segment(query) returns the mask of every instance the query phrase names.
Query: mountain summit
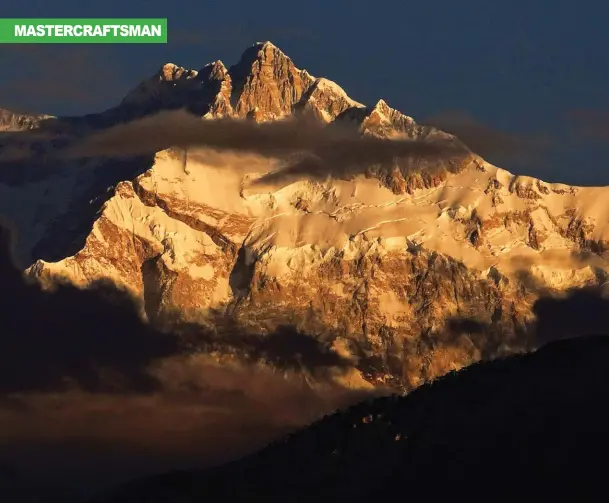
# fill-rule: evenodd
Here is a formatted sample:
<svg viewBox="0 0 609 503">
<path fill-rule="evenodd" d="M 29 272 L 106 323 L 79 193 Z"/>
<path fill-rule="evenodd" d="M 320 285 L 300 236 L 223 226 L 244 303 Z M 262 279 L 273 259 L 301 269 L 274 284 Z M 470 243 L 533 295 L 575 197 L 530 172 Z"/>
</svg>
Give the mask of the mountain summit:
<svg viewBox="0 0 609 503">
<path fill-rule="evenodd" d="M 463 156 L 432 161 L 411 156 L 382 165 L 368 165 L 364 173 L 346 177 L 329 171 L 324 181 L 303 175 L 296 179 L 272 178 L 267 184 L 251 183 L 276 170 L 276 160 L 236 153 L 170 149 L 153 155 L 119 160 L 99 159 L 43 167 L 12 165 L 0 173 L 0 213 L 15 216 L 21 230 L 18 251 L 28 273 L 40 281 L 53 282 L 59 275 L 81 286 L 104 277 L 129 290 L 144 303 L 147 318 L 155 323 L 192 322 L 212 327 L 217 334 L 213 342 L 200 342 L 202 349 L 243 356 L 248 350 L 226 335 L 238 324 L 239 330 L 264 335 L 286 326 L 305 335 L 315 352 L 302 351 L 301 368 L 361 387 L 387 385 L 408 389 L 424 381 L 477 360 L 535 347 L 533 302 L 542 294 L 584 284 L 598 284 L 607 278 L 609 189 L 572 187 L 514 175 L 485 161 L 463 146 Z M 370 106 L 353 99 L 337 84 L 298 68 L 286 54 L 269 42 L 251 45 L 233 67 L 215 60 L 197 71 L 168 63 L 138 85 L 113 109 L 72 120 L 84 127 L 105 127 L 162 110 L 184 108 L 206 120 L 228 117 L 265 122 L 307 113 L 324 124 L 347 123 L 363 134 L 386 138 L 455 138 L 431 126 L 423 126 L 382 100 Z M 343 366 L 336 370 L 323 358 L 319 354 L 339 356 Z"/>
<path fill-rule="evenodd" d="M 154 75 L 142 82 L 124 98 L 122 105 L 139 105 L 140 109 L 134 115 L 141 115 L 155 109 L 180 108 L 184 107 L 195 113 L 212 117 L 229 116 L 243 118 L 249 116 L 258 121 L 276 120 L 290 115 L 297 110 L 310 110 L 319 118 L 329 122 L 351 108 L 364 108 L 364 106 L 348 97 L 344 90 L 328 79 L 312 77 L 306 70 L 297 69 L 290 57 L 269 41 L 255 43 L 245 51 L 236 64 L 227 69 L 221 61 L 210 63 L 199 70 L 187 69 L 171 63 L 166 64 Z"/>
</svg>

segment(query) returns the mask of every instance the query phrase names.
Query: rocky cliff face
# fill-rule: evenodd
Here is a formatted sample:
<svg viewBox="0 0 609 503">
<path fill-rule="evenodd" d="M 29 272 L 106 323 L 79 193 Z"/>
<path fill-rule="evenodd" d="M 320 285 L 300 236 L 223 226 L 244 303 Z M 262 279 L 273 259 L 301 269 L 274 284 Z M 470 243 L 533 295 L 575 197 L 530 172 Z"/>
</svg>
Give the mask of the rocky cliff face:
<svg viewBox="0 0 609 503">
<path fill-rule="evenodd" d="M 270 160 L 248 155 L 199 151 L 162 151 L 105 180 L 111 188 L 87 223 L 72 224 L 87 236 L 74 253 L 55 251 L 53 261 L 43 260 L 45 244 L 58 239 L 57 225 L 67 227 L 86 202 L 64 202 L 56 212 L 30 211 L 19 223 L 37 228 L 23 254 L 31 258 L 28 273 L 46 282 L 59 275 L 83 285 L 97 278 L 110 278 L 143 300 L 148 318 L 154 322 L 190 321 L 212 327 L 218 337 L 199 344 L 220 351 L 240 351 L 228 335 L 237 328 L 242 333 L 270 333 L 285 325 L 305 333 L 326 353 L 339 356 L 371 383 L 385 383 L 406 388 L 477 360 L 533 347 L 531 305 L 542 289 L 560 289 L 605 279 L 609 189 L 571 187 L 513 175 L 482 160 L 464 146 L 462 157 L 432 161 L 411 158 L 397 159 L 390 165 L 370 166 L 365 175 L 319 182 L 305 179 L 262 186 L 250 183 L 273 168 Z M 309 113 L 326 123 L 345 122 L 372 136 L 420 138 L 451 135 L 423 125 L 380 101 L 371 108 L 351 99 L 339 85 L 296 68 L 290 58 L 269 42 L 252 46 L 230 70 L 218 61 L 195 71 L 168 64 L 132 91 L 118 107 L 90 120 L 99 124 L 143 115 L 159 109 L 184 107 L 206 118 L 237 117 L 260 121 L 277 120 L 293 114 Z M 107 161 L 93 161 L 21 191 L 39 191 L 65 183 L 99 188 L 99 173 L 108 171 Z M 316 366 L 315 356 L 302 349 L 302 366 Z M 482 333 L 463 320 L 487 327 Z"/>
</svg>

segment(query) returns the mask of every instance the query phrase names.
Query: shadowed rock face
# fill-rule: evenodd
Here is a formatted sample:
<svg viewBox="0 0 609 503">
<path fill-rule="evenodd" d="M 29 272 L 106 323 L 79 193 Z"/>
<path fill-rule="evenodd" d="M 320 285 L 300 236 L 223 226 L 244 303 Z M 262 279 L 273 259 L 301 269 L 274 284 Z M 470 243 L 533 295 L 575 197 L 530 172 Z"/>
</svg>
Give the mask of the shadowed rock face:
<svg viewBox="0 0 609 503">
<path fill-rule="evenodd" d="M 463 154 L 454 158 L 424 159 L 411 156 L 364 167 L 357 173 L 329 172 L 327 176 L 276 179 L 266 187 L 250 183 L 277 169 L 276 161 L 233 153 L 164 151 L 153 156 L 123 160 L 100 159 L 49 168 L 41 161 L 23 182 L 24 165 L 11 165 L 0 172 L 0 214 L 17 215 L 24 266 L 37 279 L 52 282 L 58 274 L 81 286 L 106 277 L 143 299 L 149 319 L 162 324 L 169 319 L 223 326 L 226 319 L 239 322 L 255 333 L 269 334 L 288 323 L 334 351 L 349 356 L 367 381 L 409 389 L 428 379 L 478 360 L 535 346 L 531 305 L 541 293 L 605 281 L 608 203 L 606 188 L 575 188 L 515 175 L 489 164 L 463 146 Z M 458 139 L 432 127 L 424 126 L 381 100 L 369 107 L 352 99 L 336 83 L 301 70 L 279 48 L 267 42 L 253 45 L 228 69 L 220 60 L 193 71 L 170 63 L 133 89 L 117 107 L 98 114 L 57 120 L 53 124 L 81 130 L 104 127 L 165 109 L 185 108 L 206 119 L 226 117 L 266 121 L 307 113 L 331 127 L 351 126 L 365 136 L 419 139 L 448 138 L 461 146 Z M 454 318 L 472 318 L 485 327 L 481 334 L 449 323 Z"/>
<path fill-rule="evenodd" d="M 386 501 L 407 491 L 410 498 L 462 497 L 464 493 L 502 497 L 525 494 L 543 499 L 554 498 L 571 490 L 586 500 L 602 490 L 609 468 L 605 453 L 609 445 L 609 400 L 606 390 L 609 380 L 609 337 L 601 336 L 554 342 L 534 353 L 478 364 L 423 386 L 405 397 L 388 397 L 362 403 L 328 417 L 242 460 L 208 471 L 174 473 L 137 481 L 96 501 L 109 503 L 178 501 L 186 503 L 212 498 L 234 501 L 249 501 L 253 493 L 267 501 Z"/>
</svg>

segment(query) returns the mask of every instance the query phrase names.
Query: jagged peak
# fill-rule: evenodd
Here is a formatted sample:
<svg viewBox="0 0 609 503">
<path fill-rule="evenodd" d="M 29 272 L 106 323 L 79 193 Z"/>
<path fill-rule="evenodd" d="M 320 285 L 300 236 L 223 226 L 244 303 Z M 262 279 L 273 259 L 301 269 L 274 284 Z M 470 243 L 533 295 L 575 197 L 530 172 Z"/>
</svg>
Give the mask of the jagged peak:
<svg viewBox="0 0 609 503">
<path fill-rule="evenodd" d="M 251 53 L 259 55 L 268 51 L 276 53 L 285 57 L 289 59 L 289 57 L 278 47 L 274 44 L 269 41 L 263 42 L 257 42 L 253 44 L 244 51 L 243 55 L 246 55 L 247 53 Z"/>
<path fill-rule="evenodd" d="M 217 60 L 207 64 L 201 69 L 199 73 L 203 76 L 210 76 L 214 79 L 218 80 L 222 80 L 226 79 L 230 80 L 229 72 L 227 68 L 221 60 Z"/>
<path fill-rule="evenodd" d="M 378 100 L 378 101 L 373 108 L 374 109 L 383 109 L 390 108 L 386 101 L 382 98 Z"/>
<path fill-rule="evenodd" d="M 261 42 L 259 41 L 254 44 L 254 46 L 260 46 L 261 49 L 265 49 L 267 48 L 280 50 L 278 51 L 283 52 L 274 44 L 270 41 L 266 40 L 268 41 Z"/>
<path fill-rule="evenodd" d="M 385 119 L 390 122 L 396 119 L 405 120 L 413 123 L 415 122 L 413 118 L 396 109 L 391 107 L 384 99 L 379 99 L 377 103 L 370 109 L 370 115 L 376 114 L 381 116 L 381 118 Z"/>
<path fill-rule="evenodd" d="M 389 127 L 400 134 L 405 133 L 421 137 L 434 137 L 457 142 L 465 149 L 466 148 L 458 138 L 435 127 L 430 125 L 421 125 L 417 123 L 413 117 L 405 114 L 399 110 L 391 107 L 384 99 L 379 99 L 377 103 L 371 108 L 367 109 L 368 113 L 362 122 L 362 130 L 373 130 L 380 126 L 384 128 Z"/>
<path fill-rule="evenodd" d="M 188 69 L 171 62 L 166 63 L 160 68 L 155 76 L 162 80 L 175 80 L 180 78 L 185 75 L 187 79 L 195 77 L 198 73 L 198 71 L 190 69 Z"/>
<path fill-rule="evenodd" d="M 314 85 L 317 89 L 322 90 L 326 90 L 331 91 L 340 96 L 346 99 L 350 99 L 349 97 L 342 87 L 341 87 L 335 82 L 326 78 L 321 77 L 315 80 Z"/>
<path fill-rule="evenodd" d="M 179 68 L 181 68 L 180 66 L 176 64 L 171 62 L 168 62 L 163 65 L 162 64 L 161 70 L 171 70 Z"/>
<path fill-rule="evenodd" d="M 375 111 L 380 112 L 385 114 L 389 114 L 396 113 L 406 117 L 410 117 L 398 110 L 390 106 L 385 100 L 381 98 L 377 102 L 371 110 L 371 111 Z"/>
<path fill-rule="evenodd" d="M 268 56 L 277 57 L 281 60 L 293 61 L 284 52 L 275 45 L 269 41 L 264 42 L 257 42 L 246 49 L 242 54 L 237 64 L 232 67 L 237 69 L 243 65 L 249 66 L 256 61 L 266 60 Z"/>
<path fill-rule="evenodd" d="M 216 69 L 220 69 L 227 70 L 227 68 L 221 60 L 216 60 L 205 65 L 205 68 L 210 67 Z"/>
<path fill-rule="evenodd" d="M 284 59 L 290 62 L 294 68 L 294 70 L 300 73 L 302 78 L 307 79 L 311 84 L 317 79 L 306 70 L 296 67 L 293 61 L 281 48 L 269 41 L 264 42 L 257 42 L 244 51 L 241 58 L 242 61 L 244 57 L 250 51 L 255 51 L 257 57 L 254 59 L 261 59 L 265 54 L 271 53 L 279 57 L 279 59 Z"/>
<path fill-rule="evenodd" d="M 361 108 L 365 108 L 365 105 L 356 101 L 349 96 L 344 89 L 335 82 L 329 79 L 322 77 L 319 78 L 315 79 L 311 88 L 312 92 L 318 91 L 322 93 L 329 93 L 334 96 L 342 99 L 348 103 L 352 107 Z"/>
<path fill-rule="evenodd" d="M 25 113 L 12 111 L 7 109 L 0 108 L 0 131 L 6 131 L 28 129 L 36 126 L 41 121 L 48 119 L 56 118 L 51 115 L 43 114 Z"/>
<path fill-rule="evenodd" d="M 231 97 L 231 103 L 237 115 L 243 117 L 253 110 L 254 106 L 260 104 L 258 100 L 262 100 L 266 103 L 260 106 L 260 111 L 257 120 L 274 120 L 285 116 L 291 112 L 293 107 L 312 84 L 315 79 L 295 66 L 292 60 L 275 45 L 267 41 L 254 44 L 244 51 L 238 62 L 228 69 L 234 87 Z"/>
<path fill-rule="evenodd" d="M 21 117 L 44 118 L 51 118 L 55 116 L 45 114 L 41 114 L 24 111 L 19 111 L 11 110 L 4 108 L 0 107 L 0 118 L 9 116 L 14 117 Z"/>
</svg>

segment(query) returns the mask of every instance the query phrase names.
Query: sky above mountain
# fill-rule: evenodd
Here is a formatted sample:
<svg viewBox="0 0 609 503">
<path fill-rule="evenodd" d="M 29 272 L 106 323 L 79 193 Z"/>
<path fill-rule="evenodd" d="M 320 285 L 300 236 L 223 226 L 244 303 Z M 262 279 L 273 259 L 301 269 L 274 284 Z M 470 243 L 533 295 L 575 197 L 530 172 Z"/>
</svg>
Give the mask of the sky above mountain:
<svg viewBox="0 0 609 503">
<path fill-rule="evenodd" d="M 168 17 L 169 44 L 165 45 L 69 45 L 3 46 L 0 56 L 4 76 L 0 84 L 0 107 L 40 113 L 77 114 L 99 111 L 118 103 L 125 93 L 168 61 L 195 69 L 220 58 L 228 65 L 235 63 L 244 49 L 258 40 L 271 40 L 312 75 L 328 77 L 340 84 L 353 99 L 370 105 L 383 97 L 390 105 L 419 120 L 463 121 L 494 133 L 540 138 L 540 152 L 487 159 L 516 173 L 529 174 L 548 180 L 583 185 L 609 185 L 609 148 L 602 138 L 590 137 L 609 109 L 609 65 L 600 62 L 609 39 L 601 2 L 585 1 L 576 3 L 558 0 L 551 4 L 493 3 L 471 0 L 457 3 L 444 0 L 417 3 L 385 0 L 375 2 L 310 0 L 306 5 L 267 0 L 256 2 L 218 2 L 142 0 L 96 2 L 28 0 L 3 6 L 3 17 L 100 17 Z"/>
</svg>

